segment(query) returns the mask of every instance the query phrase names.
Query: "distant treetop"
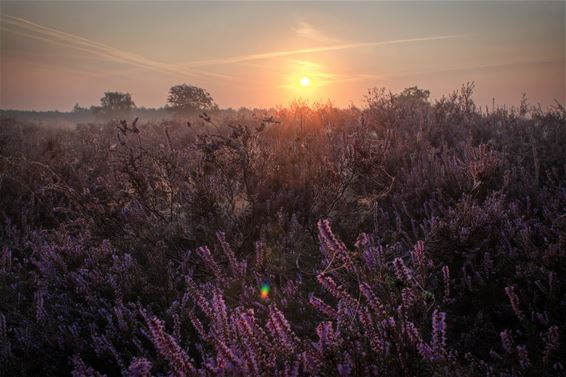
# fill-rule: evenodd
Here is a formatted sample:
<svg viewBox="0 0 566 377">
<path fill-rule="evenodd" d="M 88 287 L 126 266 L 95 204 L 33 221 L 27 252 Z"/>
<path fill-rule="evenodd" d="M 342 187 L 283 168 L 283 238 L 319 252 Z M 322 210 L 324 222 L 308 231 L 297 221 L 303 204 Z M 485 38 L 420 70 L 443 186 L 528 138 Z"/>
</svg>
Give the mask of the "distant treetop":
<svg viewBox="0 0 566 377">
<path fill-rule="evenodd" d="M 100 106 L 93 108 L 94 114 L 105 117 L 121 117 L 127 115 L 131 110 L 135 108 L 135 104 L 132 99 L 130 93 L 114 92 L 105 92 L 103 97 L 100 100 Z"/>
<path fill-rule="evenodd" d="M 210 111 L 217 110 L 218 107 L 209 93 L 203 89 L 195 86 L 184 84 L 176 85 L 170 88 L 168 99 L 168 108 L 177 113 L 189 113 L 201 111 Z"/>
</svg>

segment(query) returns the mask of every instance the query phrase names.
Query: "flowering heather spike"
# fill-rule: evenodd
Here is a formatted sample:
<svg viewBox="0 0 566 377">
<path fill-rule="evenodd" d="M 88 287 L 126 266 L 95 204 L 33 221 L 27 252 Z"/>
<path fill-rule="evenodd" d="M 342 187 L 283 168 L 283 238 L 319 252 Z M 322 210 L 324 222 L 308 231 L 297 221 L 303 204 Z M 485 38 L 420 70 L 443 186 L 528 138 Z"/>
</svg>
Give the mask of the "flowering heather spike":
<svg viewBox="0 0 566 377">
<path fill-rule="evenodd" d="M 197 331 L 201 338 L 206 341 L 210 338 L 209 337 L 200 321 L 193 311 L 189 311 L 188 315 L 190 320 L 193 325 L 193 326 Z"/>
<path fill-rule="evenodd" d="M 372 349 L 379 355 L 385 354 L 386 348 L 384 340 L 378 333 L 375 328 L 374 323 L 368 310 L 365 306 L 363 309 L 358 311 L 358 317 L 362 328 L 365 334 L 365 338 L 369 340 L 369 343 Z"/>
<path fill-rule="evenodd" d="M 366 299 L 370 308 L 371 308 L 376 318 L 383 318 L 387 315 L 383 306 L 379 301 L 368 284 L 364 282 L 359 285 L 359 289 Z"/>
<path fill-rule="evenodd" d="M 433 361 L 435 358 L 434 352 L 428 344 L 424 342 L 422 342 L 417 345 L 417 350 L 419 353 L 423 358 L 424 359 L 429 361 Z"/>
<path fill-rule="evenodd" d="M 513 286 L 505 287 L 505 291 L 508 297 L 513 310 L 518 319 L 522 321 L 526 319 L 519 307 L 520 306 L 520 302 L 519 298 L 515 292 L 515 288 Z"/>
<path fill-rule="evenodd" d="M 319 241 L 321 244 L 323 252 L 325 253 L 327 257 L 331 257 L 335 252 L 336 254 L 338 246 L 337 244 L 337 240 L 334 235 L 331 229 L 329 220 L 319 220 L 317 224 Z"/>
<path fill-rule="evenodd" d="M 237 260 L 234 252 L 230 245 L 226 241 L 224 232 L 219 231 L 216 234 L 219 241 L 222 249 L 224 253 L 228 259 L 230 267 L 232 271 L 235 275 L 239 276 L 243 274 L 243 265 Z"/>
<path fill-rule="evenodd" d="M 365 248 L 369 246 L 370 246 L 370 237 L 365 233 L 360 233 L 354 245 L 355 247 L 360 248 Z"/>
<path fill-rule="evenodd" d="M 197 376 L 197 371 L 190 361 L 187 355 L 169 334 L 167 334 L 161 321 L 157 317 L 147 318 L 146 316 L 146 323 L 150 331 L 151 338 L 156 348 L 163 357 L 168 360 L 171 365 L 176 376 L 181 377 L 188 376 Z"/>
<path fill-rule="evenodd" d="M 129 377 L 151 377 L 151 373 L 150 373 L 152 365 L 148 360 L 142 357 L 138 357 L 133 359 L 128 368 L 126 375 Z"/>
<path fill-rule="evenodd" d="M 179 342 L 181 339 L 181 325 L 179 316 L 177 313 L 173 313 L 172 315 L 173 321 L 173 336 L 175 340 Z"/>
<path fill-rule="evenodd" d="M 503 330 L 505 331 L 500 332 L 500 337 L 502 346 L 505 351 L 509 354 L 513 353 L 513 340 L 511 335 L 507 330 Z"/>
<path fill-rule="evenodd" d="M 72 377 L 101 377 L 104 376 L 97 372 L 92 368 L 85 364 L 83 360 L 78 356 L 76 355 L 72 357 L 73 370 L 71 373 Z"/>
<path fill-rule="evenodd" d="M 255 267 L 256 271 L 261 271 L 265 266 L 265 252 L 263 243 L 260 241 L 256 241 L 255 246 Z"/>
<path fill-rule="evenodd" d="M 122 371 L 126 368 L 125 364 L 120 354 L 119 354 L 106 334 L 99 336 L 94 333 L 90 335 L 94 345 L 94 349 L 96 354 L 101 355 L 105 354 L 108 352 L 112 355 L 114 359 Z"/>
<path fill-rule="evenodd" d="M 286 377 L 298 377 L 299 375 L 299 369 L 300 365 L 298 361 L 293 362 L 292 366 L 291 364 L 287 359 L 284 364 L 284 371 L 283 376 Z"/>
<path fill-rule="evenodd" d="M 330 276 L 318 274 L 317 279 L 322 286 L 331 294 L 338 299 L 344 300 L 350 304 L 355 305 L 357 302 L 353 297 L 342 288 L 336 285 L 335 281 Z"/>
<path fill-rule="evenodd" d="M 369 330 L 370 328 L 374 328 L 374 323 L 372 320 L 371 315 L 367 307 L 362 307 L 358 312 L 358 318 L 362 327 L 365 331 Z"/>
<path fill-rule="evenodd" d="M 228 317 L 227 308 L 221 293 L 216 290 L 213 294 L 212 303 L 212 307 L 214 315 L 214 327 L 217 332 L 219 337 L 224 340 L 230 339 L 232 337 L 232 333 L 231 328 L 229 324 Z"/>
<path fill-rule="evenodd" d="M 546 337 L 546 346 L 543 355 L 543 364 L 548 365 L 550 359 L 553 353 L 557 352 L 560 348 L 559 335 L 559 330 L 558 326 L 553 326 L 549 328 L 548 333 Z"/>
<path fill-rule="evenodd" d="M 319 340 L 316 347 L 321 356 L 328 352 L 331 352 L 338 347 L 339 332 L 335 332 L 333 326 L 332 322 L 323 322 L 317 325 L 316 332 L 319 338 Z"/>
<path fill-rule="evenodd" d="M 398 257 L 396 258 L 395 258 L 393 263 L 395 271 L 395 274 L 398 279 L 406 283 L 409 283 L 410 279 L 410 272 L 408 268 L 405 265 L 402 259 Z"/>
<path fill-rule="evenodd" d="M 402 304 L 405 309 L 410 308 L 415 302 L 416 298 L 414 293 L 412 289 L 410 288 L 403 288 L 401 294 Z"/>
<path fill-rule="evenodd" d="M 255 377 L 260 377 L 260 370 L 258 362 L 258 358 L 255 351 L 250 342 L 248 338 L 243 338 L 242 343 L 243 341 L 244 347 L 244 356 L 246 360 L 247 370 Z"/>
<path fill-rule="evenodd" d="M 425 246 L 423 241 L 419 240 L 416 244 L 411 254 L 412 261 L 414 266 L 421 270 L 425 267 L 426 260 L 425 251 Z"/>
<path fill-rule="evenodd" d="M 289 323 L 283 315 L 275 305 L 269 305 L 269 312 L 270 314 L 268 322 L 268 327 L 272 333 L 275 340 L 276 340 L 290 352 L 295 350 L 295 346 L 300 342 L 299 340 L 292 330 Z"/>
<path fill-rule="evenodd" d="M 383 257 L 384 251 L 382 245 L 379 245 L 375 247 L 369 247 L 363 252 L 362 257 L 364 261 L 368 268 L 374 269 L 383 264 Z"/>
<path fill-rule="evenodd" d="M 259 344 L 256 334 L 251 327 L 247 317 L 248 317 L 249 313 L 243 312 L 239 312 L 234 322 L 244 346 L 244 354 L 248 368 L 252 373 L 255 376 L 260 374 L 259 369 L 260 360 L 262 360 L 261 350 Z"/>
<path fill-rule="evenodd" d="M 450 292 L 450 276 L 449 267 L 446 265 L 442 267 L 443 280 L 444 284 L 444 302 L 446 302 L 449 300 Z"/>
<path fill-rule="evenodd" d="M 409 321 L 407 321 L 405 327 L 405 332 L 411 344 L 415 345 L 415 346 L 423 342 L 422 338 L 418 329 L 413 322 Z"/>
<path fill-rule="evenodd" d="M 201 294 L 199 289 L 194 281 L 188 276 L 186 279 L 188 290 L 190 296 L 196 303 L 205 314 L 210 318 L 214 318 L 214 314 L 210 305 L 206 298 Z"/>
<path fill-rule="evenodd" d="M 203 245 L 196 250 L 197 253 L 201 258 L 205 264 L 205 266 L 209 268 L 217 279 L 222 280 L 224 276 L 219 266 L 214 259 L 208 247 Z"/>
<path fill-rule="evenodd" d="M 9 246 L 3 246 L 0 261 L 0 266 L 3 271 L 9 271 L 11 270 L 12 262 L 12 252 L 10 248 L 7 247 Z"/>
<path fill-rule="evenodd" d="M 351 356 L 349 352 L 344 352 L 344 362 L 337 365 L 337 371 L 339 376 L 344 377 L 349 376 L 351 375 L 354 368 L 354 363 Z"/>
<path fill-rule="evenodd" d="M 432 348 L 435 355 L 438 359 L 444 358 L 445 353 L 446 337 L 446 322 L 445 324 L 446 313 L 436 310 L 433 312 L 432 327 Z"/>
<path fill-rule="evenodd" d="M 235 353 L 229 348 L 223 340 L 219 339 L 215 340 L 215 344 L 219 352 L 219 354 L 223 359 L 231 364 L 238 369 L 242 367 L 242 362 L 239 357 L 237 357 Z"/>
<path fill-rule="evenodd" d="M 331 318 L 336 318 L 337 313 L 335 309 L 325 303 L 325 302 L 313 295 L 310 295 L 309 299 L 309 303 L 316 309 L 327 316 Z"/>
<path fill-rule="evenodd" d="M 44 293 L 40 291 L 34 292 L 35 309 L 36 320 L 40 321 L 45 317 L 44 300 Z"/>
<path fill-rule="evenodd" d="M 326 220 L 319 220 L 317 224 L 318 230 L 318 237 L 321 244 L 321 249 L 326 257 L 331 260 L 333 257 L 337 257 L 344 265 L 348 271 L 352 271 L 353 267 L 353 263 L 349 253 L 344 243 L 335 236 L 332 231 L 329 220 L 325 219 Z"/>
<path fill-rule="evenodd" d="M 527 369 L 530 365 L 529 355 L 527 350 L 525 346 L 523 345 L 519 345 L 515 348 L 517 349 L 517 353 L 520 365 L 521 365 L 522 369 Z"/>
<path fill-rule="evenodd" d="M 390 316 L 382 320 L 380 323 L 383 329 L 395 329 L 396 325 L 396 322 L 394 317 Z"/>
<path fill-rule="evenodd" d="M 300 355 L 300 364 L 306 375 L 316 375 L 320 368 L 322 363 L 319 359 L 314 357 L 311 352 L 303 351 Z"/>
</svg>

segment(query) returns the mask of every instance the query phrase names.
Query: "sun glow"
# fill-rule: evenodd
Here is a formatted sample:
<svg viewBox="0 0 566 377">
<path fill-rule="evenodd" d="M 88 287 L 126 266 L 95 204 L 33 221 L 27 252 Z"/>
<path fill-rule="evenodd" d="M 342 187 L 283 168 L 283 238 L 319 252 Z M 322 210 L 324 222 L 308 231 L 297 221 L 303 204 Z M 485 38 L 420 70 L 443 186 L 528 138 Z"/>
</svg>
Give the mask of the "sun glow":
<svg viewBox="0 0 566 377">
<path fill-rule="evenodd" d="M 307 87 L 311 85 L 311 79 L 309 77 L 305 76 L 304 76 L 300 78 L 299 82 L 302 87 Z"/>
<path fill-rule="evenodd" d="M 285 80 L 281 85 L 280 88 L 285 90 L 286 100 L 290 102 L 297 99 L 307 100 L 312 102 L 320 100 L 322 94 L 328 94 L 320 90 L 329 82 L 332 77 L 331 73 L 326 73 L 326 68 L 319 63 L 311 61 L 301 60 L 292 60 L 286 68 L 286 74 L 280 76 Z"/>
</svg>

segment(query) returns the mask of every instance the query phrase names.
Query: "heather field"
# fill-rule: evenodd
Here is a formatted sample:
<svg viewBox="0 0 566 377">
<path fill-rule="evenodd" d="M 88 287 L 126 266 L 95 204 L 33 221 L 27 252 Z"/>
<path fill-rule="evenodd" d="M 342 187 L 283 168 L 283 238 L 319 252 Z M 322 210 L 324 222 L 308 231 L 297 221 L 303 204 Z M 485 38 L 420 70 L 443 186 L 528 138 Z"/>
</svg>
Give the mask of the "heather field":
<svg viewBox="0 0 566 377">
<path fill-rule="evenodd" d="M 414 88 L 395 93 L 372 89 L 361 107 L 342 108 L 296 101 L 286 107 L 269 110 L 211 110 L 155 121 L 131 114 L 115 119 L 100 119 L 58 127 L 41 125 L 3 113 L 0 126 L 0 376 L 560 376 L 566 374 L 566 110 L 558 103 L 546 109 L 523 101 L 519 108 L 477 107 L 472 99 L 472 84 L 434 101 L 425 90 Z"/>
</svg>

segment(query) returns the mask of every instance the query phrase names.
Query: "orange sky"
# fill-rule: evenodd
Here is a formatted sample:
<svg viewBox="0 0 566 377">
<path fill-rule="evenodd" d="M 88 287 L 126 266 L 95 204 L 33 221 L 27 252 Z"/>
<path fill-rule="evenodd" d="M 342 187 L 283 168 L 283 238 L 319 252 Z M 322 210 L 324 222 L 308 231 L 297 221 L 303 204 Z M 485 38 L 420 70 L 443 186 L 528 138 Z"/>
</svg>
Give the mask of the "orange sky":
<svg viewBox="0 0 566 377">
<path fill-rule="evenodd" d="M 164 105 L 169 87 L 184 82 L 206 88 L 221 107 L 267 107 L 286 104 L 296 96 L 320 102 L 330 100 L 338 106 L 361 105 L 365 94 L 370 87 L 386 87 L 394 91 L 415 85 L 431 90 L 433 97 L 448 93 L 468 81 L 476 82 L 476 102 L 490 105 L 494 96 L 499 104 L 517 104 L 524 91 L 532 102 L 548 105 L 555 99 L 565 103 L 565 2 L 393 2 L 228 3 L 96 1 L 54 2 L 1 1 L 0 38 L 0 109 L 70 110 L 76 102 L 86 107 L 97 103 L 105 90 L 129 91 L 138 106 L 155 107 Z M 301 77 L 310 78 L 310 86 L 300 86 Z"/>
</svg>

